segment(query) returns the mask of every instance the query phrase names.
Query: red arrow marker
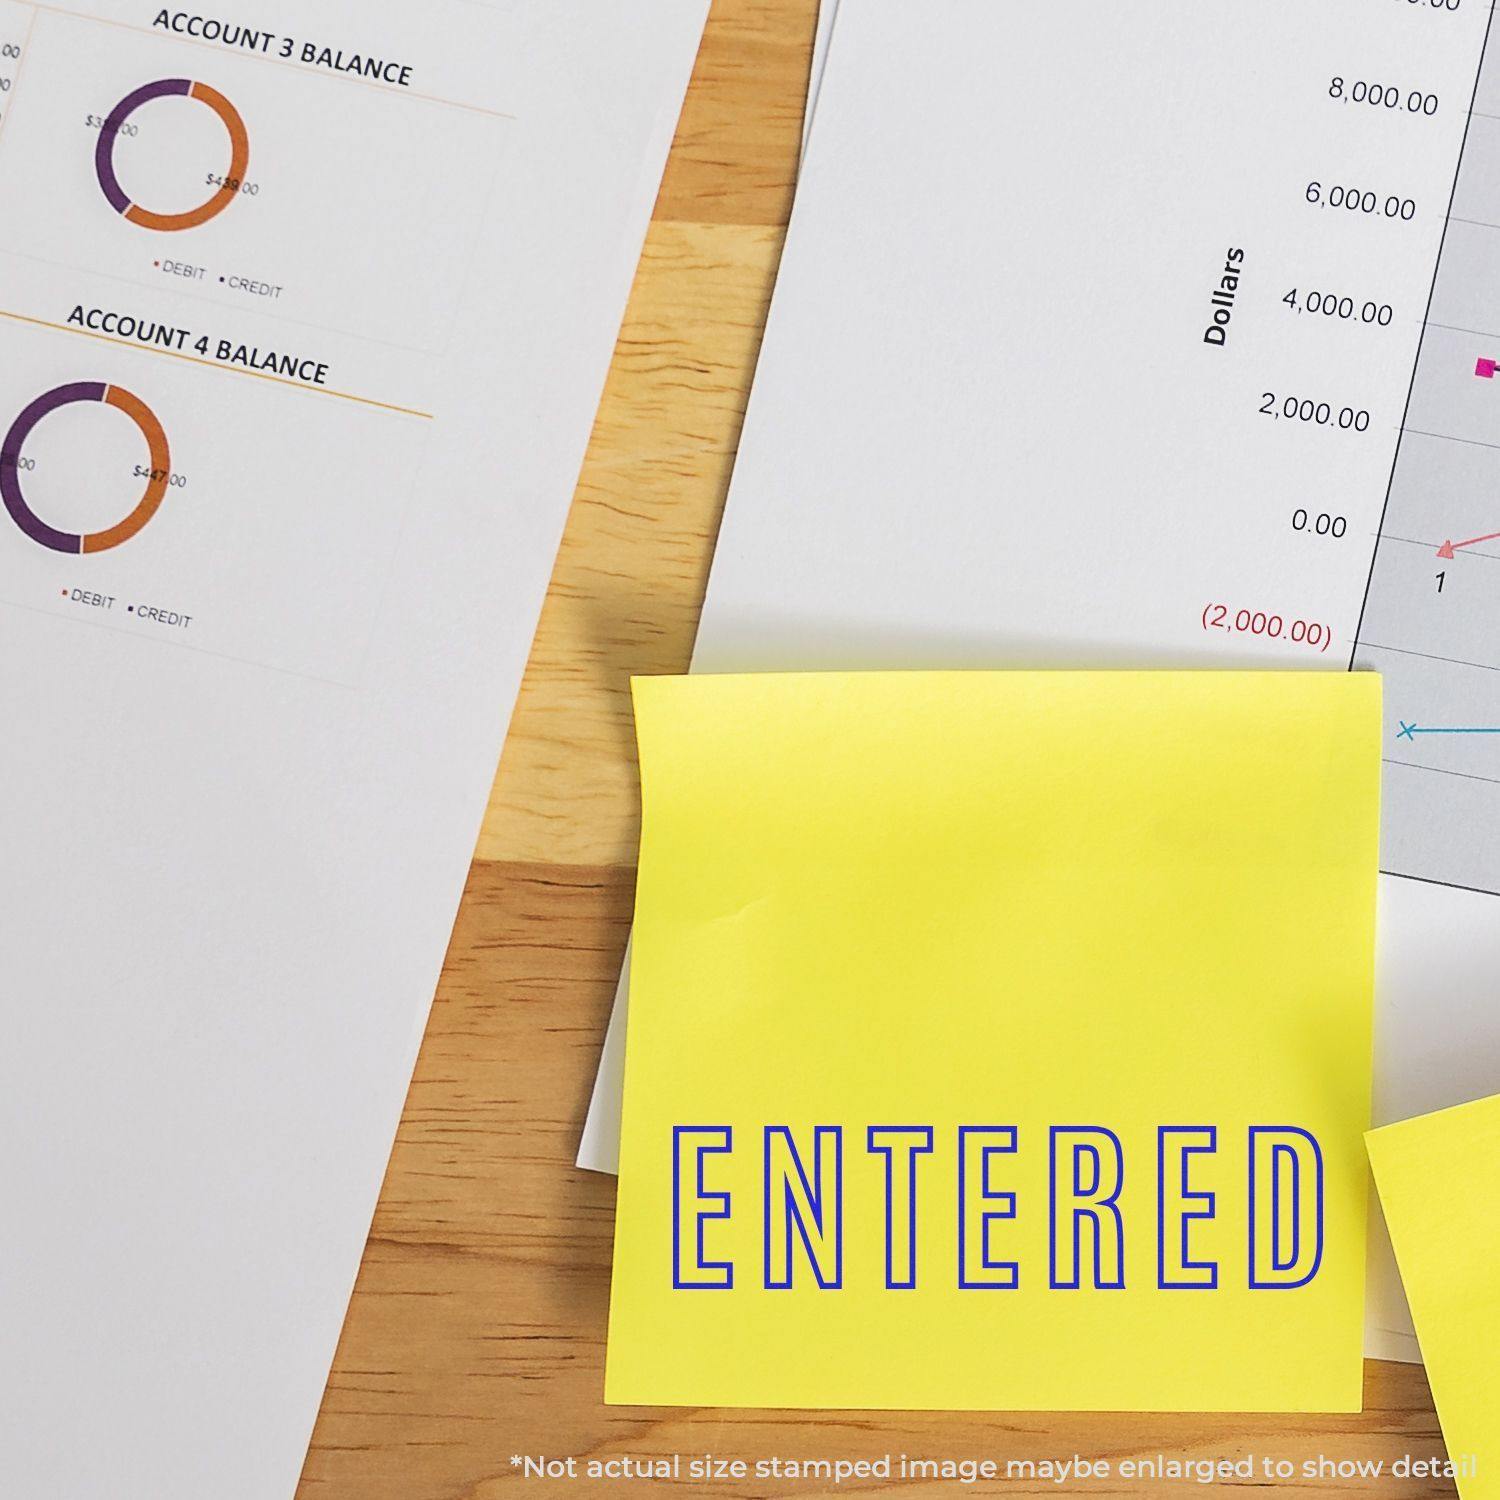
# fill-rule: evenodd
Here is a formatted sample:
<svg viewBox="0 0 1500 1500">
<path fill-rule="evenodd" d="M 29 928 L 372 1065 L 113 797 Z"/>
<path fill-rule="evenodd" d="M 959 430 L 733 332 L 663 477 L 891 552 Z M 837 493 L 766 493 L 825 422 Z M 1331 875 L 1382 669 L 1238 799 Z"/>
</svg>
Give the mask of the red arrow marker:
<svg viewBox="0 0 1500 1500">
<path fill-rule="evenodd" d="M 1500 539 L 1500 531 L 1464 541 L 1456 542 L 1449 540 L 1438 550 L 1437 557 L 1446 560 L 1452 560 L 1458 551 L 1473 547 L 1484 542 Z"/>
</svg>

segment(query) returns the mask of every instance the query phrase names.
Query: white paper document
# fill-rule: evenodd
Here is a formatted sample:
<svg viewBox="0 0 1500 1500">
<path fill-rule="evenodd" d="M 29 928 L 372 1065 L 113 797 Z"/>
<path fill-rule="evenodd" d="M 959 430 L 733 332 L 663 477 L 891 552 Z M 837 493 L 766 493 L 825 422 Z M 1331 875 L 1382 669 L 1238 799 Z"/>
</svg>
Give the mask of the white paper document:
<svg viewBox="0 0 1500 1500">
<path fill-rule="evenodd" d="M 1027 10 L 954 0 L 938 14 L 894 0 L 867 0 L 840 13 L 708 592 L 693 669 L 706 671 L 878 668 L 1240 665 L 1379 668 L 1388 706 L 1378 1120 L 1500 1090 L 1500 898 L 1500 614 L 1500 321 L 1500 47 L 1482 68 L 1491 11 L 1481 4 L 1205 3 L 1186 8 L 1071 2 Z M 582 1161 L 608 1169 L 620 1086 L 618 1033 L 606 1056 Z M 1395 1281 L 1376 1275 L 1371 1353 L 1416 1357 Z"/>
<path fill-rule="evenodd" d="M 7 1033 L 0 1055 L 0 1492 L 81 1500 L 274 1500 L 295 1488 L 707 8 L 707 0 L 622 7 L 604 0 L 259 0 L 212 14 L 121 0 L 46 5 L 0 0 L 0 993 Z"/>
</svg>

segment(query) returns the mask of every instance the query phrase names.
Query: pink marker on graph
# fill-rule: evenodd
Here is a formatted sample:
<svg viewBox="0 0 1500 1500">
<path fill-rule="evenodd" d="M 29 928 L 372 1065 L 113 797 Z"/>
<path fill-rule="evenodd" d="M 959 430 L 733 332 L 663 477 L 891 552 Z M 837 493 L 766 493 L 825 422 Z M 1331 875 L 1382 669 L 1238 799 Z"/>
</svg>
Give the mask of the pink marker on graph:
<svg viewBox="0 0 1500 1500">
<path fill-rule="evenodd" d="M 1497 372 L 1497 360 L 1488 358 L 1479 358 L 1476 364 L 1475 373 L 1476 377 L 1488 379 L 1494 379 Z"/>
</svg>

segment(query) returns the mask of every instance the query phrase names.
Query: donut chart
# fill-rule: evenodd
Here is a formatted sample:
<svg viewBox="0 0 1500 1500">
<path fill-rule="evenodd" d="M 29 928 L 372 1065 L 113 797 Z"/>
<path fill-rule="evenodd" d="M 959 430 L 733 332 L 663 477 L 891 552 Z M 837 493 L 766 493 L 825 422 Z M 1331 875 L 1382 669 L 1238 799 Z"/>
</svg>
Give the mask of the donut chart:
<svg viewBox="0 0 1500 1500">
<path fill-rule="evenodd" d="M 154 413 L 142 400 L 123 388 L 100 383 L 77 383 L 60 386 L 33 400 L 14 421 L 0 446 L 0 498 L 16 527 L 31 540 L 54 551 L 75 555 L 103 552 L 123 544 L 141 531 L 154 516 L 169 486 L 170 456 L 166 434 Z M 99 402 L 121 411 L 133 420 L 147 442 L 150 455 L 150 477 L 143 495 L 132 511 L 112 527 L 92 533 L 69 533 L 54 528 L 34 513 L 22 490 L 20 462 L 27 437 L 44 417 L 66 406 Z"/>
<path fill-rule="evenodd" d="M 172 232 L 193 229 L 213 219 L 235 200 L 249 165 L 249 141 L 245 123 L 234 105 L 223 94 L 203 83 L 182 79 L 163 79 L 141 86 L 121 99 L 107 117 L 99 135 L 94 158 L 100 189 L 112 207 L 130 222 L 155 231 Z M 194 209 L 175 214 L 158 213 L 132 201 L 120 185 L 113 160 L 120 129 L 139 108 L 152 101 L 171 97 L 188 97 L 207 105 L 219 118 L 228 132 L 231 146 L 231 161 L 222 185 L 210 198 Z"/>
</svg>

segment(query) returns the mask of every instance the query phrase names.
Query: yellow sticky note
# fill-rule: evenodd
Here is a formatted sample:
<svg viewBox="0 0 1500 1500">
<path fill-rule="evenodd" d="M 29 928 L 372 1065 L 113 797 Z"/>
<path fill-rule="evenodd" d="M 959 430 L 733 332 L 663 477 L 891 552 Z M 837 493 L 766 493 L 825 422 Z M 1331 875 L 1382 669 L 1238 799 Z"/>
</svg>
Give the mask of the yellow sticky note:
<svg viewBox="0 0 1500 1500">
<path fill-rule="evenodd" d="M 1360 1395 L 1378 807 L 1380 690 L 1373 676 L 1215 673 L 972 673 L 641 679 L 635 689 L 644 801 L 606 1399 L 618 1403 L 791 1407 L 1007 1409 L 1358 1410 Z"/>
<path fill-rule="evenodd" d="M 1366 1139 L 1382 1206 L 1398 1262 L 1458 1488 L 1463 1500 L 1492 1500 L 1500 1495 L 1500 1397 L 1497 1393 L 1496 1363 L 1500 1334 L 1500 1098 L 1491 1098 L 1372 1131 Z"/>
</svg>

